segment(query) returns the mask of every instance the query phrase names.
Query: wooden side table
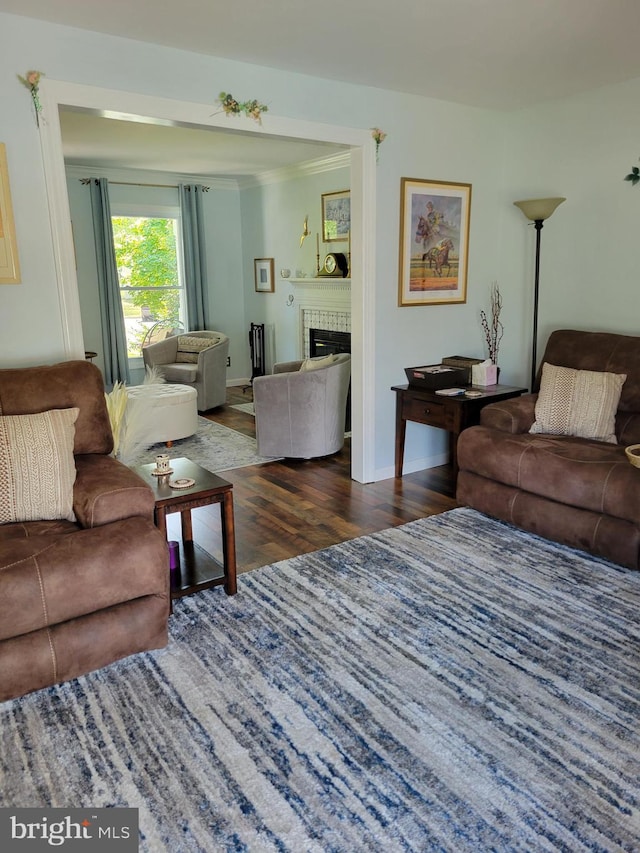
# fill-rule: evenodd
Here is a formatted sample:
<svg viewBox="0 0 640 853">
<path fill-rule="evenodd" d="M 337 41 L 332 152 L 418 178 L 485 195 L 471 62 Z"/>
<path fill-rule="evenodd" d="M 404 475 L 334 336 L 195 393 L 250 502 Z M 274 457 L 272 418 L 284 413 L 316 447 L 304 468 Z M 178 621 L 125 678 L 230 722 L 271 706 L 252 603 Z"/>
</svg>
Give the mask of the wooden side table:
<svg viewBox="0 0 640 853">
<path fill-rule="evenodd" d="M 473 390 L 481 391 L 480 397 L 468 397 L 464 395 L 449 397 L 412 385 L 398 385 L 391 388 L 396 394 L 395 474 L 396 478 L 402 477 L 403 470 L 406 421 L 412 421 L 443 429 L 449 432 L 449 455 L 455 478 L 458 472 L 457 457 L 457 439 L 462 430 L 479 422 L 480 412 L 483 407 L 491 403 L 519 396 L 528 389 L 513 386 L 499 385 L 485 387 L 473 386 Z"/>
<path fill-rule="evenodd" d="M 184 596 L 205 588 L 223 584 L 227 595 L 235 595 L 237 590 L 235 538 L 232 484 L 186 458 L 182 457 L 170 461 L 173 473 L 168 476 L 159 477 L 152 474 L 156 466 L 152 463 L 136 467 L 135 471 L 153 490 L 155 497 L 155 524 L 167 536 L 166 515 L 177 512 L 181 512 L 182 542 L 180 552 L 180 568 L 172 582 L 171 595 L 172 599 Z M 222 564 L 193 541 L 191 509 L 220 503 L 223 552 Z M 196 480 L 194 485 L 180 490 L 171 488 L 169 481 L 181 478 Z"/>
</svg>

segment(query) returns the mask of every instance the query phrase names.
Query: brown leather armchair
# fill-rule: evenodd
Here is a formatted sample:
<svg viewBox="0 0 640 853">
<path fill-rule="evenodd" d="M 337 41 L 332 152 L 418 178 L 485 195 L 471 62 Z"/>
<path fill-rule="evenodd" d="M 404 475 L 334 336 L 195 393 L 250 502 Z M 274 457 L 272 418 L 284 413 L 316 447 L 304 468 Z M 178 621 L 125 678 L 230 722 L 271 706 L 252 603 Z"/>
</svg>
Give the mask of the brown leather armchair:
<svg viewBox="0 0 640 853">
<path fill-rule="evenodd" d="M 567 435 L 532 433 L 542 367 L 537 375 L 535 393 L 487 406 L 481 412 L 480 424 L 461 432 L 457 446 L 459 473 L 457 483 L 457 501 L 547 538 L 586 551 L 631 568 L 640 568 L 640 471 L 627 461 L 624 447 L 640 442 L 640 338 L 611 333 L 574 330 L 556 330 L 549 338 L 542 362 L 573 369 L 626 375 L 615 418 L 615 443 Z"/>
<path fill-rule="evenodd" d="M 109 455 L 114 445 L 105 402 L 102 376 L 98 368 L 86 361 L 72 361 L 51 366 L 0 370 L 0 416 L 38 413 L 56 409 L 78 408 L 73 450 L 77 475 L 73 487 L 73 521 L 65 519 L 0 523 L 0 702 L 87 673 L 133 653 L 166 646 L 169 609 L 168 549 L 165 539 L 153 523 L 154 499 L 152 492 L 136 474 Z"/>
</svg>

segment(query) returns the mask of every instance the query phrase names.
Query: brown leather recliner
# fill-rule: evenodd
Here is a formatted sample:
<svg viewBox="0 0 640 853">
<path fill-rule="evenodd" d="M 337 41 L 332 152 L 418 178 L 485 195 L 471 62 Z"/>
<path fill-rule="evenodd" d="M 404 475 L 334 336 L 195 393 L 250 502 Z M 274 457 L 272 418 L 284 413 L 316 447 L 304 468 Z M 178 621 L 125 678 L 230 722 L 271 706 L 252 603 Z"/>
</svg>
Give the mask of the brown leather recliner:
<svg viewBox="0 0 640 853">
<path fill-rule="evenodd" d="M 77 473 L 73 491 L 74 521 L 62 520 L 0 523 L 0 702 L 87 673 L 133 653 L 166 646 L 169 605 L 168 545 L 153 522 L 154 498 L 150 489 L 136 474 L 109 455 L 114 445 L 104 395 L 103 379 L 98 368 L 86 361 L 71 361 L 51 366 L 0 370 L 0 415 L 29 414 L 55 409 L 80 408 L 75 427 L 74 452 Z"/>
<path fill-rule="evenodd" d="M 616 416 L 616 444 L 563 435 L 529 434 L 535 419 L 536 393 L 489 405 L 481 411 L 480 425 L 467 429 L 460 435 L 457 447 L 459 470 L 456 495 L 458 502 L 537 534 L 632 568 L 640 568 L 640 469 L 633 467 L 626 458 L 625 447 L 640 442 L 640 338 L 610 333 L 559 329 L 551 334 L 541 362 L 575 369 L 626 374 Z M 535 384 L 539 389 L 541 369 Z"/>
</svg>

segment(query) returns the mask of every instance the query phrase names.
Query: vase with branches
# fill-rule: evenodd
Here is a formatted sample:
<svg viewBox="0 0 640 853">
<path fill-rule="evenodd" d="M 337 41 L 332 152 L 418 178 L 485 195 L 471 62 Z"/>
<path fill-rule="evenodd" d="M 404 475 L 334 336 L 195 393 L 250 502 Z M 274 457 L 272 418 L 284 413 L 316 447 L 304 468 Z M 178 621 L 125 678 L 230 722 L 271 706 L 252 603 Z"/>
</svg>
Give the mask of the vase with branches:
<svg viewBox="0 0 640 853">
<path fill-rule="evenodd" d="M 484 310 L 480 310 L 481 324 L 483 329 L 488 350 L 488 354 L 492 364 L 497 364 L 499 348 L 504 332 L 504 328 L 500 318 L 502 307 L 502 298 L 497 281 L 491 284 L 490 297 L 490 318 Z"/>
</svg>

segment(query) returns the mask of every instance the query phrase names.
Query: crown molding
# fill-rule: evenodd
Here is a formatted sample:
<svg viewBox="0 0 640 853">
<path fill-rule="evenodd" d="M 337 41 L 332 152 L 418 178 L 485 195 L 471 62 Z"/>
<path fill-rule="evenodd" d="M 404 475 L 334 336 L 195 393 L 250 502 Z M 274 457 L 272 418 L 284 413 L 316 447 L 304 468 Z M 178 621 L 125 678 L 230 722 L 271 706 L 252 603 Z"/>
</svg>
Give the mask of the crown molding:
<svg viewBox="0 0 640 853">
<path fill-rule="evenodd" d="M 201 183 L 214 189 L 227 190 L 242 190 L 254 187 L 280 183 L 297 178 L 325 173 L 350 166 L 350 152 L 346 151 L 335 155 L 263 172 L 257 175 L 241 176 L 230 178 L 214 177 L 206 175 L 188 175 L 166 171 L 153 171 L 115 167 L 107 167 L 96 164 L 85 165 L 65 164 L 65 172 L 69 177 L 78 179 L 95 176 L 103 177 L 112 182 L 122 181 L 147 185 L 160 185 L 184 183 Z"/>
<path fill-rule="evenodd" d="M 243 177 L 238 179 L 238 183 L 241 189 L 278 183 L 297 178 L 325 173 L 341 168 L 350 166 L 350 151 L 345 151 L 331 156 L 263 172 L 257 175 Z"/>
</svg>

